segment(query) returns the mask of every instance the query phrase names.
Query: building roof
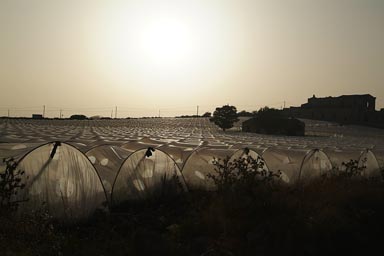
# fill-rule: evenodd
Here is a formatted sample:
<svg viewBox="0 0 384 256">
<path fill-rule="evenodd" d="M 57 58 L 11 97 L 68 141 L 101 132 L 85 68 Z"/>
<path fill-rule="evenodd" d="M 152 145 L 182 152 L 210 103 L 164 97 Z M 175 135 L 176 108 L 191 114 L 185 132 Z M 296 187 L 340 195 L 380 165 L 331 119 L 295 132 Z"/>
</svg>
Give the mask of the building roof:
<svg viewBox="0 0 384 256">
<path fill-rule="evenodd" d="M 333 97 L 334 96 L 322 97 L 316 97 L 314 94 L 312 98 L 320 99 L 329 98 L 340 98 L 353 97 L 357 98 L 364 97 L 368 97 L 376 99 L 377 98 L 369 94 L 356 94 L 352 95 L 344 95 Z"/>
</svg>

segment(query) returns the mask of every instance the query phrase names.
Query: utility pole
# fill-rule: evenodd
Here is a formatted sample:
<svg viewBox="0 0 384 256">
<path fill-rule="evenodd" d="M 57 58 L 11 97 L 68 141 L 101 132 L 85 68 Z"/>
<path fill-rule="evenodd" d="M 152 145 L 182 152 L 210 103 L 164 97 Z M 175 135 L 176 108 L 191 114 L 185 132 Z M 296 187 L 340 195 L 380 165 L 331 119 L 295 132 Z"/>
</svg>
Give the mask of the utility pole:
<svg viewBox="0 0 384 256">
<path fill-rule="evenodd" d="M 45 113 L 46 107 L 47 106 L 43 105 L 43 118 L 45 118 Z"/>
<path fill-rule="evenodd" d="M 62 117 L 62 109 L 60 109 L 60 120 Z"/>
<path fill-rule="evenodd" d="M 160 118 L 161 117 L 160 113 L 161 113 L 159 108 L 159 112 L 158 117 Z"/>
<path fill-rule="evenodd" d="M 117 105 L 115 108 L 115 120 L 117 117 Z"/>
<path fill-rule="evenodd" d="M 111 118 L 113 118 L 113 110 L 112 108 L 111 114 Z"/>
<path fill-rule="evenodd" d="M 199 106 L 197 104 L 197 118 L 199 115 Z"/>
<path fill-rule="evenodd" d="M 8 109 L 8 117 L 10 117 L 10 109 Z"/>
</svg>

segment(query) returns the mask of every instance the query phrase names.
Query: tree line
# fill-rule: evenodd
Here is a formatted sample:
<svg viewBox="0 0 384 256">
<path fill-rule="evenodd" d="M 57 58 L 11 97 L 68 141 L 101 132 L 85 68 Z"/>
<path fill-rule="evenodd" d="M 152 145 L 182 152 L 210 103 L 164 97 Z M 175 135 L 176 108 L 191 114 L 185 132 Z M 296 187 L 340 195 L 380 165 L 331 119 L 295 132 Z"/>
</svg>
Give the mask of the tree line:
<svg viewBox="0 0 384 256">
<path fill-rule="evenodd" d="M 215 123 L 218 126 L 224 131 L 233 127 L 235 123 L 239 121 L 239 117 L 260 117 L 264 118 L 275 117 L 283 117 L 282 111 L 277 109 L 266 107 L 262 108 L 257 111 L 248 112 L 244 110 L 237 113 L 237 108 L 228 104 L 221 107 L 217 107 L 213 114 L 213 115 L 210 119 L 210 121 Z"/>
</svg>

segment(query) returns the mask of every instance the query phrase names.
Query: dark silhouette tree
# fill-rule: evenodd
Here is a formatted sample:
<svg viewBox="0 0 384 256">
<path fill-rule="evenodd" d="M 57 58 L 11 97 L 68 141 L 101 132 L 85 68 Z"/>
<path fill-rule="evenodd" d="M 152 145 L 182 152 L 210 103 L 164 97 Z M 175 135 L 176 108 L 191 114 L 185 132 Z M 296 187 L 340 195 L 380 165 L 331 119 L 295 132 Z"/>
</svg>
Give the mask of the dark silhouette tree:
<svg viewBox="0 0 384 256">
<path fill-rule="evenodd" d="M 225 131 L 227 129 L 228 129 L 232 128 L 234 123 L 238 121 L 239 121 L 237 114 L 237 110 L 235 106 L 225 105 L 221 107 L 217 107 L 213 114 L 213 118 L 209 119 Z"/>
<path fill-rule="evenodd" d="M 261 108 L 260 108 L 256 115 L 257 117 L 264 118 L 282 118 L 284 117 L 282 111 L 274 108 L 270 108 L 266 106 L 267 107 Z"/>
<path fill-rule="evenodd" d="M 241 111 L 237 114 L 239 117 L 250 117 L 254 116 L 254 114 L 250 112 L 243 110 Z"/>
<path fill-rule="evenodd" d="M 70 119 L 75 120 L 84 120 L 88 119 L 85 115 L 77 114 L 73 115 L 72 116 L 71 114 Z"/>
<path fill-rule="evenodd" d="M 202 117 L 211 117 L 212 116 L 211 112 L 205 112 Z"/>
</svg>

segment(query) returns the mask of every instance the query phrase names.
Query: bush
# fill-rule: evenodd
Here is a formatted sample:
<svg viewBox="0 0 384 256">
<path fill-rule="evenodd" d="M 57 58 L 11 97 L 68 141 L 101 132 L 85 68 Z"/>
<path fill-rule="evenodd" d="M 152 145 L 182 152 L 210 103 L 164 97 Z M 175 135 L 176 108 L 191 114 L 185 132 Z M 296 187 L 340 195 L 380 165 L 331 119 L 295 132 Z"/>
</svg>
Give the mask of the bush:
<svg viewBox="0 0 384 256">
<path fill-rule="evenodd" d="M 364 172 L 367 167 L 366 168 L 366 163 L 367 159 L 365 158 L 366 159 L 362 159 L 361 165 L 359 165 L 359 161 L 357 160 L 352 159 L 347 162 L 343 162 L 342 161 L 341 166 L 335 167 L 328 173 L 324 174 L 323 177 L 328 178 L 348 179 L 365 177 Z M 381 179 L 384 177 L 383 174 L 383 169 L 380 169 L 380 171 L 381 177 L 368 177 L 366 178 L 373 179 Z"/>
<path fill-rule="evenodd" d="M 361 166 L 358 165 L 358 161 L 356 160 L 352 160 L 352 159 L 348 162 L 342 162 L 341 170 L 339 171 L 339 175 L 351 178 L 351 177 L 362 176 L 365 169 L 366 169 L 366 164 L 365 166 L 366 159 L 363 159 L 363 165 Z"/>
<path fill-rule="evenodd" d="M 0 174 L 0 210 L 8 213 L 16 211 L 20 203 L 26 201 L 26 199 L 22 200 L 18 200 L 14 199 L 17 195 L 20 190 L 24 189 L 25 185 L 22 181 L 22 177 L 26 174 L 23 170 L 17 170 L 17 164 L 12 158 L 7 160 L 3 158 L 3 162 L 6 164 L 6 168 L 4 172 Z"/>
<path fill-rule="evenodd" d="M 264 161 L 260 156 L 255 159 L 250 156 L 245 157 L 241 157 L 236 159 L 231 162 L 229 157 L 225 158 L 222 162 L 220 159 L 214 159 L 213 163 L 215 167 L 215 174 L 208 174 L 207 177 L 213 180 L 213 181 L 217 187 L 219 192 L 231 190 L 248 190 L 253 188 L 261 184 L 271 184 L 275 179 L 280 179 L 281 173 L 276 173 L 267 170 Z"/>
<path fill-rule="evenodd" d="M 253 132 L 265 134 L 287 135 L 290 136 L 305 136 L 305 123 L 297 119 L 274 116 L 272 111 L 272 115 L 267 114 L 267 113 L 259 115 L 242 123 L 242 131 L 247 132 Z"/>
<path fill-rule="evenodd" d="M 78 114 L 74 114 L 76 115 L 72 115 L 71 114 L 70 119 L 75 120 L 87 120 L 88 118 L 84 115 Z"/>
</svg>

